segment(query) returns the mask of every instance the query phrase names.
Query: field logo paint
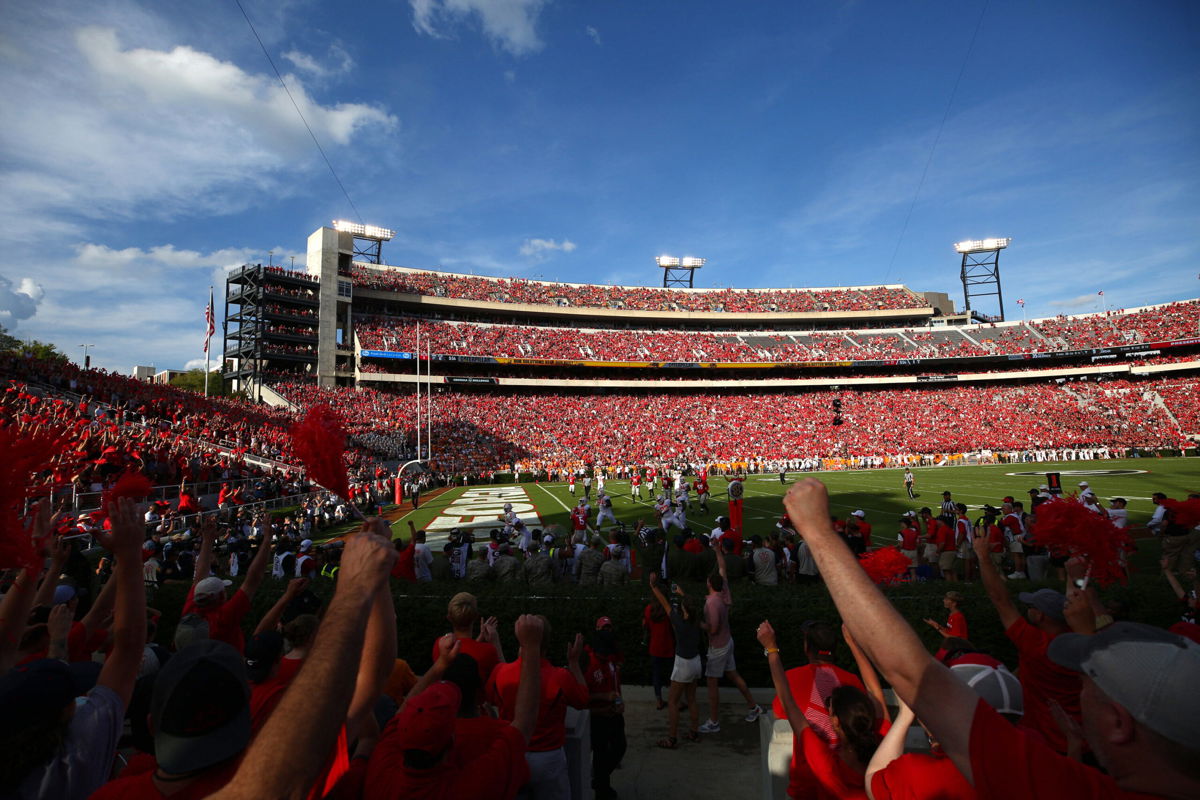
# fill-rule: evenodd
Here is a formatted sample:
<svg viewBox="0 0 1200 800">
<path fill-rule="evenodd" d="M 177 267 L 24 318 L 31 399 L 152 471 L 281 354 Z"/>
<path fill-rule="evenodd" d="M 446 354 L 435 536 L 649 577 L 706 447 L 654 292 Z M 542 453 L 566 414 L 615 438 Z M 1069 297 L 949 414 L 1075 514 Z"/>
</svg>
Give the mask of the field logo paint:
<svg viewBox="0 0 1200 800">
<path fill-rule="evenodd" d="M 505 513 L 504 504 L 511 503 L 513 512 L 530 528 L 543 526 L 542 520 L 523 487 L 512 487 L 468 489 L 424 528 L 429 532 L 441 532 L 453 529 L 503 528 L 503 524 L 498 518 Z"/>
<path fill-rule="evenodd" d="M 1121 476 L 1147 474 L 1149 470 L 1127 469 L 1096 469 L 1094 470 L 1052 470 L 1064 476 Z M 1049 472 L 1039 471 L 1029 471 L 1027 472 L 1014 472 L 1004 473 L 1008 476 L 1027 477 L 1036 477 L 1045 476 Z"/>
</svg>

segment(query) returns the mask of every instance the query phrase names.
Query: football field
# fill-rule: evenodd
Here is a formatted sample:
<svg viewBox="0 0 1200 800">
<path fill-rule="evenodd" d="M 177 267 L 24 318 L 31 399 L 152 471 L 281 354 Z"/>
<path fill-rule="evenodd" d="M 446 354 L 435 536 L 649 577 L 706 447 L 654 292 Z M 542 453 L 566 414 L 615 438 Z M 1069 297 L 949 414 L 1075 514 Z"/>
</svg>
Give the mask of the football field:
<svg viewBox="0 0 1200 800">
<path fill-rule="evenodd" d="M 822 480 L 830 488 L 831 512 L 843 518 L 857 509 L 864 510 L 877 544 L 893 544 L 900 514 L 927 506 L 937 511 L 944 490 L 974 511 L 989 503 L 998 507 L 1007 494 L 1028 504 L 1028 491 L 1047 482 L 1045 472 L 1060 472 L 1065 493 L 1077 492 L 1079 481 L 1087 481 L 1107 507 L 1109 497 L 1126 497 L 1131 527 L 1141 528 L 1153 513 L 1152 492 L 1162 492 L 1179 500 L 1200 489 L 1200 458 L 1144 458 L 1140 459 L 914 468 L 916 500 L 907 499 L 900 468 L 834 472 L 789 473 L 782 484 L 777 474 L 747 476 L 745 484 L 743 512 L 745 536 L 770 533 L 783 512 L 782 497 L 790 484 L 807 473 Z M 472 527 L 478 540 L 486 539 L 507 502 L 533 528 L 569 530 L 569 513 L 583 495 L 580 481 L 573 496 L 566 483 L 529 483 L 459 487 L 444 493 L 397 521 L 394 531 L 407 537 L 407 520 L 428 531 L 428 541 L 438 549 L 452 527 Z M 641 501 L 632 498 L 628 481 L 607 481 L 606 490 L 613 499 L 615 517 L 631 529 L 638 519 L 654 525 L 653 498 L 643 489 Z M 727 512 L 727 480 L 715 475 L 709 481 L 712 496 L 707 513 L 701 511 L 694 498 L 686 517 L 692 530 L 708 532 L 715 526 L 715 518 Z M 590 522 L 594 528 L 598 506 L 593 485 Z"/>
</svg>

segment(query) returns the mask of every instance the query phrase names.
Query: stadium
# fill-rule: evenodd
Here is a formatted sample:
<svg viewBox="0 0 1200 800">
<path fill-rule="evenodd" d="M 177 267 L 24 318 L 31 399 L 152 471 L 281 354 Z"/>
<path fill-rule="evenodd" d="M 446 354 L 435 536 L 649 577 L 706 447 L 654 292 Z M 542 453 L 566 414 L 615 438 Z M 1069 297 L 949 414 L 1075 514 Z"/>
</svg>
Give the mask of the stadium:
<svg viewBox="0 0 1200 800">
<path fill-rule="evenodd" d="M 187 4 L 47 2 L 12 6 L 0 55 L 3 121 L 0 310 L 0 798 L 67 800 L 306 798 L 310 800 L 825 800 L 1200 797 L 1200 298 L 1197 287 L 1199 5 L 1116 3 L 571 3 L 549 0 Z"/>
<path fill-rule="evenodd" d="M 919 293 L 900 285 L 802 289 L 719 289 L 562 284 L 386 266 L 379 261 L 388 230 L 340 222 L 310 235 L 306 271 L 248 264 L 228 277 L 224 322 L 226 377 L 266 404 L 297 409 L 328 401 L 342 410 L 359 441 L 372 442 L 380 458 L 426 461 L 435 471 L 482 476 L 505 473 L 565 476 L 569 469 L 663 465 L 676 468 L 770 472 L 818 461 L 823 468 L 873 467 L 1031 459 L 1030 451 L 1087 451 L 1087 455 L 1190 450 L 1200 432 L 1195 401 L 1200 300 L 1186 299 L 1163 305 L 1047 319 L 980 321 L 978 312 L 956 312 L 946 293 Z"/>
</svg>

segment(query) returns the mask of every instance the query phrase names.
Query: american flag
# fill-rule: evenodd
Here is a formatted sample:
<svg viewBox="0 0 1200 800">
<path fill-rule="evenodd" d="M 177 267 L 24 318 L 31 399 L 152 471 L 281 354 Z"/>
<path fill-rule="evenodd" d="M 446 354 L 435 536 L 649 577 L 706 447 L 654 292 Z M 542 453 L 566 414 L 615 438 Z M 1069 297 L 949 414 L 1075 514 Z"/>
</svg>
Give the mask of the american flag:
<svg viewBox="0 0 1200 800">
<path fill-rule="evenodd" d="M 1098 291 L 1098 295 L 1102 296 L 1104 295 L 1104 291 L 1103 290 L 1099 290 L 1101 291 Z"/>
<path fill-rule="evenodd" d="M 1025 305 L 1025 303 L 1024 299 L 1018 299 L 1016 303 L 1022 307 L 1026 306 Z"/>
<path fill-rule="evenodd" d="M 204 339 L 203 352 L 208 353 L 209 349 L 210 340 L 215 331 L 215 319 L 213 311 L 213 291 L 210 286 L 210 299 L 205 311 L 206 334 Z"/>
</svg>

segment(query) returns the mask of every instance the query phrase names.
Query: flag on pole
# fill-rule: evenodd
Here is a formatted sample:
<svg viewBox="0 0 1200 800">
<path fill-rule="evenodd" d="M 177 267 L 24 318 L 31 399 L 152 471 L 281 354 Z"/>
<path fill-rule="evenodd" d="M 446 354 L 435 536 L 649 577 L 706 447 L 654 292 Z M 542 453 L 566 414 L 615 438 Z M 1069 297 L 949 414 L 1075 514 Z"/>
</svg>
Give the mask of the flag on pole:
<svg viewBox="0 0 1200 800">
<path fill-rule="evenodd" d="M 1103 290 L 1099 290 L 1101 291 L 1098 291 L 1098 295 L 1102 296 L 1104 295 L 1104 291 Z"/>
<path fill-rule="evenodd" d="M 206 331 L 203 348 L 203 352 L 208 353 L 209 349 L 210 340 L 215 331 L 215 319 L 213 311 L 213 291 L 210 286 L 210 299 L 205 311 L 205 315 Z"/>
<path fill-rule="evenodd" d="M 1017 304 L 1022 307 L 1024 307 L 1025 303 L 1024 299 L 1017 299 Z"/>
</svg>

